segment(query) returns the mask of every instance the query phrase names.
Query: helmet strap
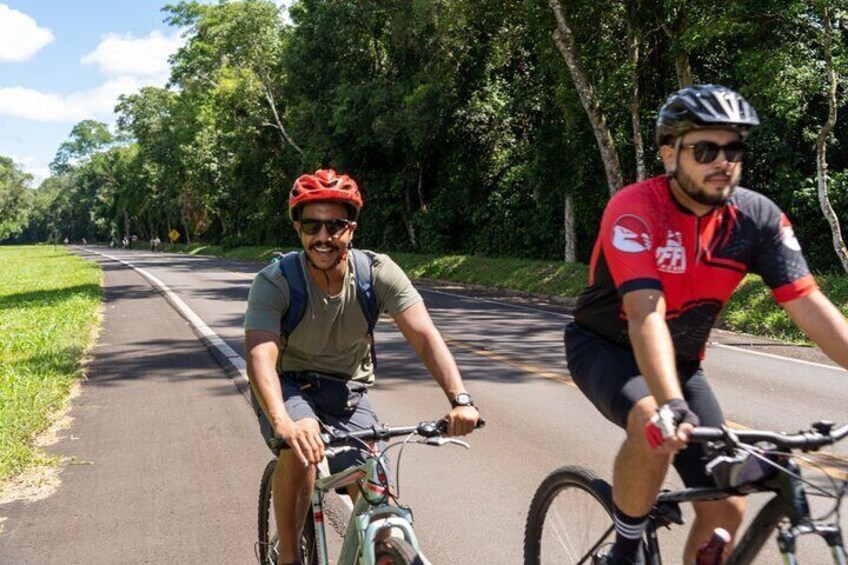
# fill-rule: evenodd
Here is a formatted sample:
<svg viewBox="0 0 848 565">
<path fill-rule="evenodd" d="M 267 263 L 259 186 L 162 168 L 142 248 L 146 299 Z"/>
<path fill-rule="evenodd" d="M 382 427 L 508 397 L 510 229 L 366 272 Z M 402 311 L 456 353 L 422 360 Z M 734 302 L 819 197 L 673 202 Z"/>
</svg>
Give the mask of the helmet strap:
<svg viewBox="0 0 848 565">
<path fill-rule="evenodd" d="M 679 155 L 680 149 L 682 142 L 682 136 L 675 137 L 674 148 L 674 159 L 671 167 L 666 174 L 667 178 L 676 180 L 677 176 L 677 172 L 679 165 Z"/>
</svg>

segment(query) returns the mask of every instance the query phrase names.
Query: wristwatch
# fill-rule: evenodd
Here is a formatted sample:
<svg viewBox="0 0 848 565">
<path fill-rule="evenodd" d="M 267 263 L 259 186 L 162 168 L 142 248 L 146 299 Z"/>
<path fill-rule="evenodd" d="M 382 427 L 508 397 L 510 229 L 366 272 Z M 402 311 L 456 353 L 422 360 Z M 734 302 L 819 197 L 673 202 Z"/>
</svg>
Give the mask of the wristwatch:
<svg viewBox="0 0 848 565">
<path fill-rule="evenodd" d="M 467 392 L 462 392 L 457 394 L 451 402 L 451 406 L 455 408 L 459 406 L 475 406 L 472 397 Z"/>
</svg>

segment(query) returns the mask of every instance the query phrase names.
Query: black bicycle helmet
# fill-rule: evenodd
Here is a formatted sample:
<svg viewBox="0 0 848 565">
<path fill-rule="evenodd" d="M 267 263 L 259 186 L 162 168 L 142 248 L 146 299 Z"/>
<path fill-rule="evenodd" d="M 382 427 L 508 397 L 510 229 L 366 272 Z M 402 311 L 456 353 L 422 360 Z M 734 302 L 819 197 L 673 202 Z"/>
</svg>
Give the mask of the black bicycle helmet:
<svg viewBox="0 0 848 565">
<path fill-rule="evenodd" d="M 738 93 L 724 86 L 708 84 L 686 87 L 670 95 L 666 102 L 660 110 L 657 118 L 656 137 L 658 145 L 663 145 L 693 129 L 708 127 L 727 127 L 737 130 L 744 139 L 752 126 L 760 125 L 759 118 L 753 107 Z"/>
</svg>

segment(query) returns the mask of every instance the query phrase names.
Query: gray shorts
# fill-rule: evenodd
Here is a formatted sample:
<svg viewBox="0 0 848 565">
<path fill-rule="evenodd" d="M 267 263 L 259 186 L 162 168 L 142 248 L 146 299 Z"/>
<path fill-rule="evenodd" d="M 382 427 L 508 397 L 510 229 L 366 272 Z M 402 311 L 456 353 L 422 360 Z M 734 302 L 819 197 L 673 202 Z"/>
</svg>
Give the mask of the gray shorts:
<svg viewBox="0 0 848 565">
<path fill-rule="evenodd" d="M 284 373 L 280 379 L 286 410 L 290 418 L 295 421 L 312 418 L 317 420 L 326 427 L 342 431 L 356 431 L 370 428 L 379 422 L 371 406 L 367 393 L 366 384 L 354 383 L 342 378 L 313 372 L 299 372 L 297 373 Z M 364 462 L 364 458 L 358 450 L 352 450 L 328 460 L 330 472 L 335 473 Z M 261 433 L 267 444 L 274 435 L 273 427 L 261 409 L 254 395 L 251 395 L 253 407 L 258 417 Z M 358 445 L 355 441 L 351 445 Z"/>
</svg>

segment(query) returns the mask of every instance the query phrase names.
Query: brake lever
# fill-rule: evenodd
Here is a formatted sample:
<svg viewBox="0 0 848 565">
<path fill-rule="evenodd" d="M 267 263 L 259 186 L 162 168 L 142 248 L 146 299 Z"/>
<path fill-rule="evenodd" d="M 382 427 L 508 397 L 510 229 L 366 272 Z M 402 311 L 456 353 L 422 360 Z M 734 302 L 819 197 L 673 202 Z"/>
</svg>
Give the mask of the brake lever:
<svg viewBox="0 0 848 565">
<path fill-rule="evenodd" d="M 326 448 L 324 452 L 327 459 L 332 459 L 344 453 L 352 451 L 356 449 L 355 447 L 351 446 L 340 446 L 338 447 Z"/>
<path fill-rule="evenodd" d="M 423 443 L 427 445 L 431 445 L 439 447 L 449 444 L 454 444 L 465 448 L 470 450 L 470 445 L 464 441 L 453 438 L 439 437 L 426 438 Z"/>
</svg>

